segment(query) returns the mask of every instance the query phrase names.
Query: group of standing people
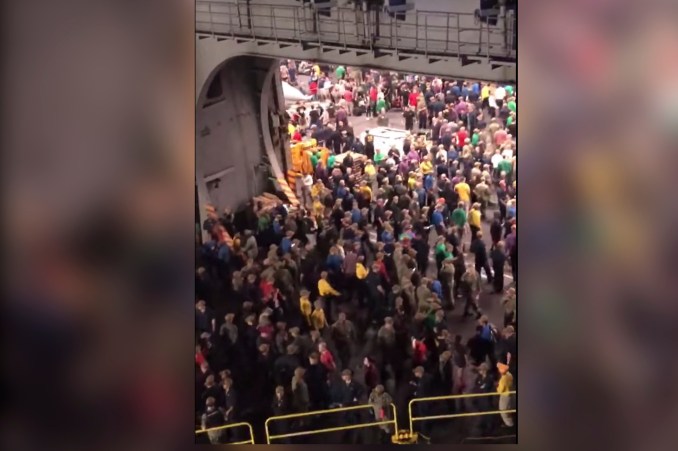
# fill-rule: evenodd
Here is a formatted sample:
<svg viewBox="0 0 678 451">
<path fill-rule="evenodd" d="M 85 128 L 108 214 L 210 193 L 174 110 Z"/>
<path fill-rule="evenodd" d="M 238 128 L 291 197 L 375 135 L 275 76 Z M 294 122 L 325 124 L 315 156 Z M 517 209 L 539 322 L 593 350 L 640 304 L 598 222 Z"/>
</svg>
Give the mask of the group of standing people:
<svg viewBox="0 0 678 451">
<path fill-rule="evenodd" d="M 257 430 L 269 416 L 366 404 L 372 409 L 274 422 L 275 434 L 392 419 L 394 403 L 400 416 L 405 414 L 411 398 L 467 393 L 483 393 L 499 395 L 429 407 L 417 402 L 417 415 L 472 410 L 509 410 L 516 379 L 516 287 L 517 281 L 515 139 L 515 93 L 511 86 L 502 86 L 504 102 L 498 86 L 404 76 L 406 88 L 401 85 L 389 96 L 400 95 L 403 108 L 408 108 L 412 94 L 425 106 L 428 135 L 408 138 L 401 149 L 376 149 L 369 133 L 363 141 L 354 136 L 350 123 L 351 112 L 340 102 L 332 112 L 302 112 L 290 119 L 290 138 L 302 140 L 314 135 L 330 145 L 313 153 L 305 198 L 299 208 L 252 202 L 237 214 L 208 207 L 202 230 L 210 237 L 197 246 L 196 299 L 196 416 L 213 443 L 238 441 L 237 430 L 209 432 L 210 428 L 241 420 L 251 421 Z M 321 436 L 278 440 L 276 444 L 308 440 L 368 443 L 386 441 L 393 432 L 387 424 L 374 435 L 351 430 L 334 439 Z M 481 306 L 490 302 L 499 304 L 504 313 L 502 324 L 494 324 Z M 491 418 L 480 416 L 474 426 L 489 434 L 496 425 Z M 504 412 L 501 425 L 513 427 L 513 415 Z M 420 433 L 431 435 L 431 422 L 421 422 Z M 336 69 L 334 79 L 345 80 L 352 73 Z M 372 85 L 386 98 L 383 81 Z M 357 87 L 348 81 L 344 93 Z"/>
</svg>

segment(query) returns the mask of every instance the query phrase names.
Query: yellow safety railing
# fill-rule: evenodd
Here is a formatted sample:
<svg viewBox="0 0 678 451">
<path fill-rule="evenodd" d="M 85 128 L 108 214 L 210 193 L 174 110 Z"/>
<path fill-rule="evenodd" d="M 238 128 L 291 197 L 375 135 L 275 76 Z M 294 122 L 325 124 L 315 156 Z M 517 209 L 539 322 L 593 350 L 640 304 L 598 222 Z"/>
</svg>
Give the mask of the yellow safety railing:
<svg viewBox="0 0 678 451">
<path fill-rule="evenodd" d="M 293 414 L 270 417 L 266 420 L 265 425 L 267 444 L 271 444 L 272 440 L 325 433 L 351 430 L 376 426 L 389 425 L 393 425 L 394 431 L 398 431 L 397 420 L 397 414 L 395 405 L 391 402 L 392 420 L 376 421 L 372 422 L 320 429 L 294 432 L 285 434 L 271 435 L 270 427 L 270 423 L 277 421 L 308 417 L 313 417 L 341 412 L 351 411 L 365 409 L 374 409 L 371 404 L 322 410 Z"/>
<path fill-rule="evenodd" d="M 471 394 L 453 395 L 433 397 L 417 398 L 411 400 L 408 405 L 409 423 L 410 433 L 414 433 L 414 423 L 422 421 L 444 419 L 449 419 L 487 415 L 498 414 L 516 413 L 516 409 L 473 412 L 468 413 L 448 414 L 425 416 L 418 417 L 413 414 L 412 408 L 414 404 L 425 402 L 451 400 L 482 397 L 506 395 L 515 395 L 516 391 L 510 391 L 505 393 L 487 393 Z"/>
<path fill-rule="evenodd" d="M 254 436 L 252 427 L 249 423 L 243 422 L 234 423 L 212 428 L 196 430 L 195 433 L 197 435 L 215 431 L 222 430 L 230 429 L 240 427 L 246 427 L 248 431 L 249 436 L 248 440 L 241 441 L 228 443 L 221 443 L 224 444 L 233 445 L 250 444 L 254 444 Z"/>
</svg>

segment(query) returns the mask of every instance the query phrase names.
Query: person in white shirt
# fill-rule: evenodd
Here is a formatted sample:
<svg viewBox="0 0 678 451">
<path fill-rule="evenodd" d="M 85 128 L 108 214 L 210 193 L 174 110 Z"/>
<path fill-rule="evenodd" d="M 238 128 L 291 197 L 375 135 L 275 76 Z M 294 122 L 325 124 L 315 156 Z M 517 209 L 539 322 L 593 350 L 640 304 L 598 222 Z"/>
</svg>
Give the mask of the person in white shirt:
<svg viewBox="0 0 678 451">
<path fill-rule="evenodd" d="M 495 177 L 498 177 L 499 173 L 499 169 L 498 168 L 499 164 L 504 158 L 501 152 L 497 149 L 491 159 L 491 162 L 494 169 Z"/>
<path fill-rule="evenodd" d="M 494 96 L 498 103 L 501 102 L 502 104 L 505 99 L 506 95 L 506 91 L 504 87 L 500 86 L 496 88 L 494 92 Z"/>
</svg>

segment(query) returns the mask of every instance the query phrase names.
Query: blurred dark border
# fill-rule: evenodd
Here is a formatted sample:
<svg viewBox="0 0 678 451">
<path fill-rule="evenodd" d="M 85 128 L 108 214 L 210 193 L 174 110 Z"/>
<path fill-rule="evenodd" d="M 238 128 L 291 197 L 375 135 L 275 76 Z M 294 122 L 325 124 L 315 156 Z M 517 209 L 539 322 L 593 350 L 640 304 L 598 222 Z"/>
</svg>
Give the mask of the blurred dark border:
<svg viewBox="0 0 678 451">
<path fill-rule="evenodd" d="M 171 449 L 193 444 L 191 356 L 192 352 L 194 232 L 194 5 L 186 0 L 103 1 L 91 0 L 5 2 L 4 9 L 4 163 L 7 294 L 3 312 L 7 413 L 3 419 L 5 449 L 91 449 L 92 445 L 115 449 Z M 675 249 L 674 183 L 678 60 L 672 58 L 678 45 L 676 2 L 522 0 L 519 39 L 520 140 L 519 153 L 521 285 L 519 291 L 521 322 L 520 447 L 539 449 L 674 449 L 676 434 L 676 343 Z"/>
</svg>

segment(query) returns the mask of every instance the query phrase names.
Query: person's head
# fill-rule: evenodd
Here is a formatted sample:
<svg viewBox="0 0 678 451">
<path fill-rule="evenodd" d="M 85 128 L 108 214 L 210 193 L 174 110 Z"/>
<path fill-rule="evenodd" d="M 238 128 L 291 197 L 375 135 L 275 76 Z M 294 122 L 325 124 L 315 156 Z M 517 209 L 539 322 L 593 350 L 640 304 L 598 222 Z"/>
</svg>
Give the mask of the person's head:
<svg viewBox="0 0 678 451">
<path fill-rule="evenodd" d="M 196 304 L 196 309 L 202 313 L 204 313 L 206 310 L 206 302 L 203 300 L 199 300 Z"/>
<path fill-rule="evenodd" d="M 280 385 L 276 387 L 275 390 L 276 397 L 281 398 L 285 395 L 285 390 L 283 386 Z"/>
<path fill-rule="evenodd" d="M 479 324 L 483 325 L 487 325 L 489 322 L 489 318 L 486 316 L 488 315 L 483 315 L 478 319 Z"/>
<path fill-rule="evenodd" d="M 205 380 L 205 385 L 208 387 L 213 386 L 215 383 L 215 376 L 212 374 L 211 374 L 207 376 Z"/>
<path fill-rule="evenodd" d="M 322 299 L 320 298 L 319 298 L 314 301 L 314 307 L 317 309 L 322 309 L 323 305 Z"/>
<path fill-rule="evenodd" d="M 340 312 L 338 315 L 338 321 L 343 322 L 347 320 L 346 313 L 344 312 Z"/>
<path fill-rule="evenodd" d="M 205 402 L 206 408 L 209 411 L 211 411 L 215 409 L 216 407 L 216 401 L 214 397 L 208 397 Z"/>
<path fill-rule="evenodd" d="M 319 361 L 319 355 L 318 353 L 314 351 L 315 352 L 311 352 L 309 356 L 309 363 L 312 365 L 317 364 Z"/>
<path fill-rule="evenodd" d="M 478 367 L 478 372 L 483 376 L 487 374 L 489 370 L 489 367 L 487 363 L 483 362 Z"/>
<path fill-rule="evenodd" d="M 514 335 L 515 334 L 515 330 L 513 326 L 509 325 L 510 326 L 505 327 L 502 333 L 505 338 L 508 338 Z"/>
<path fill-rule="evenodd" d="M 319 352 L 325 352 L 327 349 L 327 344 L 324 342 L 320 342 L 318 345 Z"/>
<path fill-rule="evenodd" d="M 422 366 L 418 366 L 413 369 L 414 376 L 417 378 L 422 378 L 425 372 L 423 367 Z"/>
<path fill-rule="evenodd" d="M 229 377 L 225 378 L 224 378 L 222 382 L 222 386 L 225 390 L 229 390 L 232 386 L 233 384 L 233 380 Z"/>
<path fill-rule="evenodd" d="M 321 279 L 326 280 L 328 276 L 328 272 L 326 271 L 322 271 L 320 275 Z"/>
<path fill-rule="evenodd" d="M 344 382 L 348 384 L 349 383 L 352 381 L 352 371 L 349 369 L 344 369 L 341 374 L 341 377 Z"/>
<path fill-rule="evenodd" d="M 266 343 L 261 343 L 258 348 L 260 353 L 263 354 L 267 354 L 269 351 L 269 345 Z"/>
<path fill-rule="evenodd" d="M 394 323 L 393 318 L 389 316 L 384 318 L 384 325 L 387 329 L 391 328 L 392 330 Z"/>
<path fill-rule="evenodd" d="M 385 389 L 383 385 L 380 384 L 376 386 L 374 390 L 376 393 L 376 394 L 380 395 L 384 393 L 385 391 Z"/>
<path fill-rule="evenodd" d="M 481 239 L 483 238 L 483 234 L 482 231 L 478 231 L 476 234 L 477 239 Z"/>
<path fill-rule="evenodd" d="M 439 359 L 441 362 L 445 362 L 449 361 L 452 355 L 450 351 L 448 350 L 441 352 Z"/>
<path fill-rule="evenodd" d="M 302 367 L 297 367 L 294 371 L 294 377 L 298 379 L 298 380 L 303 378 L 305 371 L 306 370 Z"/>
</svg>

